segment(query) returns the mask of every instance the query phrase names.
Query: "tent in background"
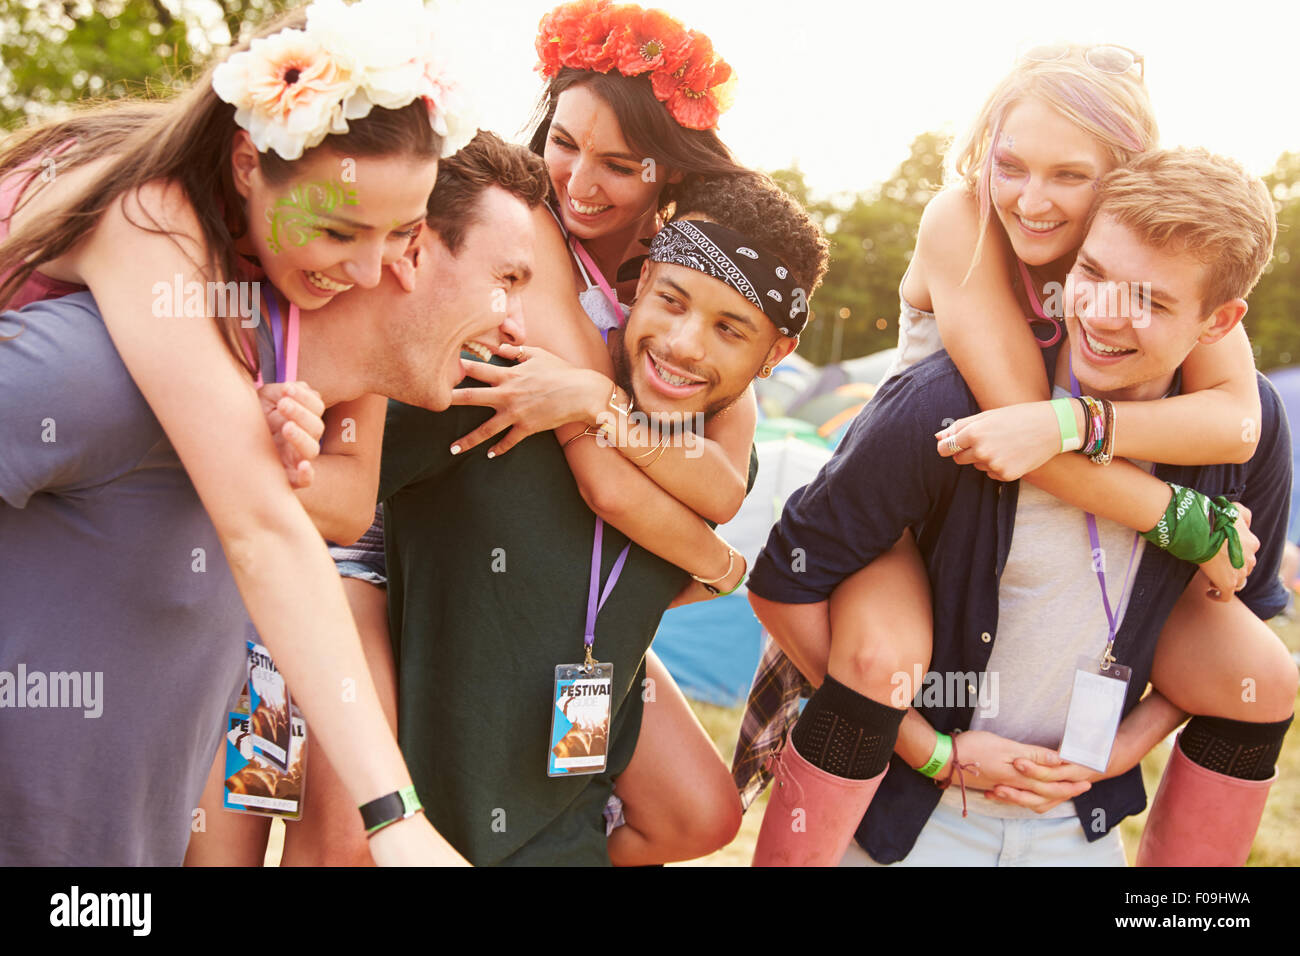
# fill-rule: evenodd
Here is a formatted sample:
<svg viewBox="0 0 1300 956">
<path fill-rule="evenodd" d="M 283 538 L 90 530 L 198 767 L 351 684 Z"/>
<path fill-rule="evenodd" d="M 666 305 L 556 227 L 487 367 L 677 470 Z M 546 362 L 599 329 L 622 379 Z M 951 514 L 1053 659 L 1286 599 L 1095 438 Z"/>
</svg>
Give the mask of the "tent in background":
<svg viewBox="0 0 1300 956">
<path fill-rule="evenodd" d="M 655 650 L 688 697 L 730 707 L 745 700 L 760 655 L 762 633 L 742 588 L 734 594 L 670 610 L 664 616 L 654 642 Z M 800 421 L 796 424 L 812 433 L 812 440 L 789 436 L 757 441 L 759 468 L 755 486 L 733 520 L 719 528 L 719 533 L 744 556 L 750 567 L 765 544 L 771 528 L 779 516 L 789 495 L 812 479 L 831 455 L 809 423 Z M 763 427 L 772 427 L 772 420 L 759 423 Z"/>
<path fill-rule="evenodd" d="M 794 417 L 804 405 L 822 395 L 833 392 L 842 386 L 852 383 L 863 383 L 874 386 L 878 384 L 897 355 L 897 348 L 891 348 L 862 357 L 843 361 L 821 368 L 814 382 L 787 407 L 784 414 Z"/>
<path fill-rule="evenodd" d="M 777 366 L 771 377 L 754 382 L 761 412 L 755 435 L 760 464 L 756 485 L 735 518 L 718 531 L 741 552 L 752 567 L 789 495 L 812 479 L 873 392 L 898 350 L 889 349 L 819 369 L 794 353 Z M 745 701 L 761 651 L 762 632 L 742 588 L 734 594 L 667 611 L 653 643 L 657 653 L 689 697 L 728 707 Z"/>
</svg>

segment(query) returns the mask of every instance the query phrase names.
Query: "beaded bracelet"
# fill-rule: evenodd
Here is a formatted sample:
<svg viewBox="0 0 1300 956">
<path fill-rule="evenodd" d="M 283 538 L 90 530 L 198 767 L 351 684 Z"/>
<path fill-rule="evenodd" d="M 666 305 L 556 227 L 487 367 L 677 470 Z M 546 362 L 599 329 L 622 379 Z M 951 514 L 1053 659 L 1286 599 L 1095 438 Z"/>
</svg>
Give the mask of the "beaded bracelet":
<svg viewBox="0 0 1300 956">
<path fill-rule="evenodd" d="M 1114 444 L 1114 404 L 1108 400 L 1102 400 L 1105 417 L 1104 435 L 1102 447 L 1088 457 L 1095 463 L 1101 465 L 1107 465 L 1112 461 Z"/>
<path fill-rule="evenodd" d="M 1103 406 L 1094 398 L 1085 395 L 1080 397 L 1080 401 L 1084 404 L 1086 411 L 1085 416 L 1089 422 L 1088 438 L 1080 449 L 1081 453 L 1090 457 L 1098 453 L 1104 444 L 1105 436 L 1105 414 Z"/>
</svg>

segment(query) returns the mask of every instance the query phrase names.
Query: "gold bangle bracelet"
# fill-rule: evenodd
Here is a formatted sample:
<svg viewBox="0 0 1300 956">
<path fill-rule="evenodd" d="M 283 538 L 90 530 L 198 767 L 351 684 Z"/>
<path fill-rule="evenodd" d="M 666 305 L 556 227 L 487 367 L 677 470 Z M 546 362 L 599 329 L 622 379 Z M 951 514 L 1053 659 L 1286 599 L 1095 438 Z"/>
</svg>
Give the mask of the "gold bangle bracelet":
<svg viewBox="0 0 1300 956">
<path fill-rule="evenodd" d="M 653 454 L 657 451 L 661 451 L 666 445 L 669 437 L 665 435 L 661 438 L 660 442 L 654 445 L 646 452 L 640 455 L 629 458 L 630 461 L 636 462 Z"/>
<path fill-rule="evenodd" d="M 628 399 L 628 403 L 626 408 L 621 407 L 614 402 L 616 398 L 619 390 L 619 386 L 615 385 L 607 404 L 609 408 L 617 413 L 629 416 L 634 409 L 634 397 L 629 392 Z"/>
<path fill-rule="evenodd" d="M 598 429 L 594 429 L 589 426 L 579 433 L 573 436 L 564 442 L 562 446 L 562 450 L 567 448 L 572 443 L 583 437 L 596 437 L 603 433 Z"/>
<path fill-rule="evenodd" d="M 694 574 L 690 574 L 692 578 L 706 587 L 712 589 L 716 594 L 717 590 L 714 586 L 718 583 L 725 580 L 731 574 L 734 567 L 734 561 L 736 554 L 733 548 L 728 545 L 728 554 L 729 560 L 728 567 L 724 574 L 714 579 L 708 580 L 702 578 Z"/>
<path fill-rule="evenodd" d="M 653 459 L 643 465 L 635 460 L 633 460 L 638 466 L 644 469 L 653 465 L 662 457 L 668 446 L 666 439 L 665 441 L 658 446 L 658 455 Z"/>
</svg>

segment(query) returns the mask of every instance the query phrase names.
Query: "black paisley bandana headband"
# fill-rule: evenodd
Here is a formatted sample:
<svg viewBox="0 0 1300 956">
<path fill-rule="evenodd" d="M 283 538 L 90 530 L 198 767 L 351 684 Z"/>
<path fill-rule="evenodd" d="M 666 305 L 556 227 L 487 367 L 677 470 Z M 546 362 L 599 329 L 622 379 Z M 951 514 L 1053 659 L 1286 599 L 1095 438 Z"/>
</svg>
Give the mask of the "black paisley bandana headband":
<svg viewBox="0 0 1300 956">
<path fill-rule="evenodd" d="M 795 280 L 781 260 L 750 242 L 740 233 L 713 222 L 697 220 L 674 220 L 660 230 L 651 243 L 648 258 L 655 262 L 663 262 L 695 269 L 727 284 L 764 312 L 782 335 L 797 337 L 809 319 L 806 290 L 795 285 Z"/>
</svg>

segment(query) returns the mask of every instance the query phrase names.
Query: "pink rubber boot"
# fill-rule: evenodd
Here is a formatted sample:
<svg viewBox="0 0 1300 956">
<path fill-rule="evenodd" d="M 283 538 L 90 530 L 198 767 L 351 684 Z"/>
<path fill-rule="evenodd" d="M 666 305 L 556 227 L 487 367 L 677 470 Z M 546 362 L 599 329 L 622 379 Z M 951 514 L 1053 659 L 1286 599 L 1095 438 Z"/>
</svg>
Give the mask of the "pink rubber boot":
<svg viewBox="0 0 1300 956">
<path fill-rule="evenodd" d="M 776 759 L 776 771 L 769 801 L 755 849 L 752 866 L 834 866 L 838 865 L 888 769 L 869 779 L 853 780 L 833 775 L 810 764 L 797 753 L 788 736 L 786 744 Z"/>
<path fill-rule="evenodd" d="M 1250 781 L 1219 774 L 1191 761 L 1176 742 L 1151 807 L 1138 850 L 1136 865 L 1140 867 L 1241 866 L 1246 862 L 1261 819 L 1270 788 L 1277 775 L 1265 781 Z"/>
</svg>

